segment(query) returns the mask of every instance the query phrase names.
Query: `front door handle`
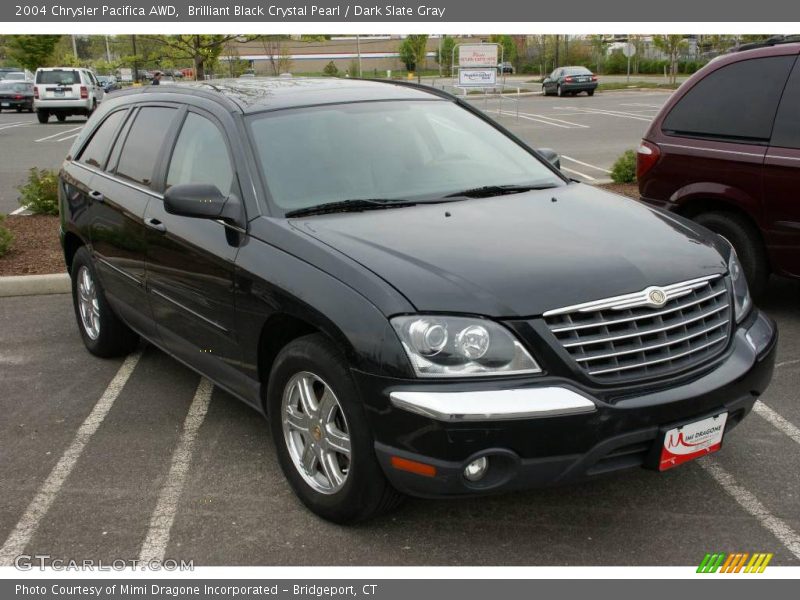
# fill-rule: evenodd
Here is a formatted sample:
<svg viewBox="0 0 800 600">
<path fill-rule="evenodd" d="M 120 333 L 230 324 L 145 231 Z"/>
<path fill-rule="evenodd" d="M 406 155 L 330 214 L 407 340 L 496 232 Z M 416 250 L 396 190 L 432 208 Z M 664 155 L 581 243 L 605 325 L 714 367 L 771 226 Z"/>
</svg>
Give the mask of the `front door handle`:
<svg viewBox="0 0 800 600">
<path fill-rule="evenodd" d="M 167 232 L 166 226 L 162 222 L 157 219 L 153 218 L 145 218 L 144 221 L 145 225 L 150 228 L 161 233 Z"/>
<path fill-rule="evenodd" d="M 88 195 L 91 199 L 92 200 L 98 202 L 104 202 L 104 195 L 103 193 L 96 190 L 93 190 L 89 191 Z"/>
</svg>

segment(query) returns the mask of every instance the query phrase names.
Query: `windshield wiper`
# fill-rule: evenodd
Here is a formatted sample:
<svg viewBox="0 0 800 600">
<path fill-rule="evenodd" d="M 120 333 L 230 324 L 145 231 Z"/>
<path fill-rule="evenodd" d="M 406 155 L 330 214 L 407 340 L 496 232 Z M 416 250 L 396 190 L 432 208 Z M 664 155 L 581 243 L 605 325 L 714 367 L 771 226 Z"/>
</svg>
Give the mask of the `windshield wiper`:
<svg viewBox="0 0 800 600">
<path fill-rule="evenodd" d="M 554 183 L 546 183 L 544 184 L 510 185 L 490 185 L 473 188 L 453 193 L 444 197 L 448 198 L 461 197 L 479 198 L 519 193 L 534 190 L 542 190 L 557 187 Z"/>
<path fill-rule="evenodd" d="M 354 199 L 331 202 L 289 211 L 285 213 L 285 217 L 289 218 L 342 212 L 353 212 L 378 209 L 411 206 L 416 205 L 418 202 L 394 199 L 376 198 L 374 199 Z"/>
</svg>

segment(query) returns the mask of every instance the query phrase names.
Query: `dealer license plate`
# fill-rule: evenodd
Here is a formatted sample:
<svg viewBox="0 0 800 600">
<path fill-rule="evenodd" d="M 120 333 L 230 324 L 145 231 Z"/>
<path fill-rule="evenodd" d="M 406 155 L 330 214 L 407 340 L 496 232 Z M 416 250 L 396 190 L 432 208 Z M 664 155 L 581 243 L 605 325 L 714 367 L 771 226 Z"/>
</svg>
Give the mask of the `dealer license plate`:
<svg viewBox="0 0 800 600">
<path fill-rule="evenodd" d="M 727 412 L 671 429 L 665 433 L 659 464 L 659 470 L 663 471 L 699 457 L 715 452 L 721 448 L 727 416 Z"/>
</svg>

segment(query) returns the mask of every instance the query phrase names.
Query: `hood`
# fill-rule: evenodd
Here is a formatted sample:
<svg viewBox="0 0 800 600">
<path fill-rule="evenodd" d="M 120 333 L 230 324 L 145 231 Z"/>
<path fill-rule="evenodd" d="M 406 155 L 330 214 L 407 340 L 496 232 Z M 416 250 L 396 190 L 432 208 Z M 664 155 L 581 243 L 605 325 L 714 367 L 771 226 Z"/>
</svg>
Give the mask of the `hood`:
<svg viewBox="0 0 800 600">
<path fill-rule="evenodd" d="M 352 258 L 396 288 L 420 312 L 466 313 L 496 317 L 535 316 L 552 309 L 718 273 L 727 270 L 714 236 L 681 218 L 648 207 L 630 199 L 583 184 L 571 184 L 565 187 L 483 199 L 473 199 L 449 203 L 308 217 L 291 221 L 292 226 Z"/>
</svg>

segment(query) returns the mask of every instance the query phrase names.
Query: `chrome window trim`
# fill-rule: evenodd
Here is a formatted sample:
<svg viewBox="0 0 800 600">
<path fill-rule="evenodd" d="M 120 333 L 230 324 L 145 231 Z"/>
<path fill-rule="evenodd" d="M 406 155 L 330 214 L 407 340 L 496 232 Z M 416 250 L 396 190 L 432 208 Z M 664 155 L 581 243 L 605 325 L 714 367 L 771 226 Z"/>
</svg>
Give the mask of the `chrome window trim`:
<svg viewBox="0 0 800 600">
<path fill-rule="evenodd" d="M 98 256 L 95 256 L 95 259 L 100 263 L 106 266 L 112 270 L 129 279 L 136 283 L 139 286 L 143 286 L 143 280 L 128 272 L 116 266 L 110 262 L 108 260 Z"/>
<path fill-rule="evenodd" d="M 72 161 L 73 164 L 85 170 L 97 175 L 101 176 L 106 179 L 120 184 L 129 188 L 146 194 L 152 197 L 162 200 L 164 196 L 150 189 L 123 179 L 77 161 Z"/>
<path fill-rule="evenodd" d="M 394 391 L 390 393 L 390 400 L 393 406 L 440 421 L 450 422 L 506 420 L 540 418 L 580 414 L 594 412 L 597 407 L 591 399 L 566 388 L 554 386 L 517 389 L 451 392 L 421 391 Z"/>
<path fill-rule="evenodd" d="M 762 158 L 766 155 L 767 146 L 764 146 L 766 152 L 762 153 L 755 153 L 714 148 L 710 148 L 699 146 L 694 146 L 666 143 L 661 143 L 657 144 L 660 146 L 684 149 L 729 154 Z M 734 143 L 733 141 L 728 143 Z"/>
</svg>

